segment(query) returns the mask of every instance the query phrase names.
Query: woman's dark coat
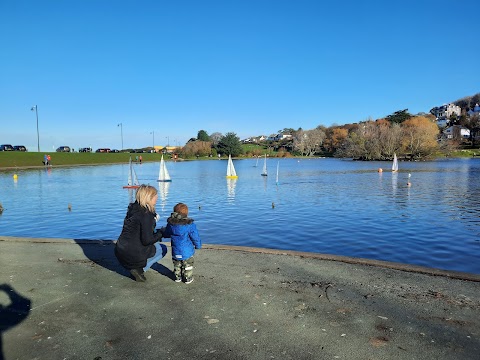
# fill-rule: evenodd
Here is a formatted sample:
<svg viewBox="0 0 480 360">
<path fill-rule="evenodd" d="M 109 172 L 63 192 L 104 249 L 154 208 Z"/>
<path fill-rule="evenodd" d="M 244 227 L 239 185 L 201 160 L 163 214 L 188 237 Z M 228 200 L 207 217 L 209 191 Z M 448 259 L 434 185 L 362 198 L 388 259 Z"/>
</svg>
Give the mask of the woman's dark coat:
<svg viewBox="0 0 480 360">
<path fill-rule="evenodd" d="M 161 240 L 162 235 L 161 232 L 154 232 L 156 224 L 155 218 L 155 214 L 140 206 L 138 202 L 134 202 L 129 205 L 126 216 L 124 220 L 123 228 L 115 247 L 115 254 L 120 263 L 127 269 L 138 269 L 146 267 L 146 260 L 156 254 L 154 243 Z"/>
</svg>

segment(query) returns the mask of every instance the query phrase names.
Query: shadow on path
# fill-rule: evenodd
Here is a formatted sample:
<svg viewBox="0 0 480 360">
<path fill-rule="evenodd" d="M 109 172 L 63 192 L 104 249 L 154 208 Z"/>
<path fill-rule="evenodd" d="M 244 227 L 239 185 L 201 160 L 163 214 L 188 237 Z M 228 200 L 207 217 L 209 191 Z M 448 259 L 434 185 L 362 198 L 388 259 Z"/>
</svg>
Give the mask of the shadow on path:
<svg viewBox="0 0 480 360">
<path fill-rule="evenodd" d="M 9 284 L 2 284 L 0 287 L 0 293 L 5 293 L 9 299 L 10 303 L 5 305 L 0 302 L 0 360 L 4 360 L 3 349 L 3 333 L 17 325 L 28 317 L 31 305 L 31 300 L 18 294 Z"/>
<path fill-rule="evenodd" d="M 131 277 L 129 271 L 124 268 L 118 261 L 114 253 L 115 243 L 110 240 L 96 240 L 74 239 L 75 242 L 80 246 L 83 251 L 84 255 L 90 260 L 95 263 L 109 270 L 118 274 L 129 278 Z"/>
<path fill-rule="evenodd" d="M 114 253 L 115 243 L 111 240 L 96 240 L 74 239 L 74 240 L 81 248 L 88 259 L 97 264 L 109 270 L 125 277 L 133 279 L 129 271 L 122 266 L 118 261 Z M 162 264 L 157 263 L 152 265 L 151 269 L 173 280 L 174 278 L 173 272 Z"/>
</svg>

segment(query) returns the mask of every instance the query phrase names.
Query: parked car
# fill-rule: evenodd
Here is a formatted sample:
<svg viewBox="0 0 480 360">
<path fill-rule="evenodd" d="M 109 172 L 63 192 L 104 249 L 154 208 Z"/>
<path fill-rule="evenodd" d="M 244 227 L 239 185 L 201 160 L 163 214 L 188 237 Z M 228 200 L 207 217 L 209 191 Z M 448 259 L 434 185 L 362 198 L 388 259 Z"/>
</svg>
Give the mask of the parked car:
<svg viewBox="0 0 480 360">
<path fill-rule="evenodd" d="M 92 152 L 92 148 L 88 147 L 83 147 L 85 148 L 81 148 L 80 147 L 79 152 Z"/>
<path fill-rule="evenodd" d="M 61 146 L 55 150 L 57 151 L 55 152 L 70 152 L 71 150 L 69 146 Z"/>
<path fill-rule="evenodd" d="M 1 145 L 0 146 L 0 151 L 14 151 L 14 149 L 12 145 L 8 144 L 3 144 Z"/>
<path fill-rule="evenodd" d="M 108 148 L 100 148 L 95 151 L 98 153 L 109 153 L 110 151 L 110 149 Z"/>
<path fill-rule="evenodd" d="M 17 145 L 13 147 L 15 151 L 21 151 L 26 152 L 27 150 L 25 146 L 21 145 Z"/>
<path fill-rule="evenodd" d="M 109 151 L 112 153 L 119 153 L 120 151 L 116 149 L 113 149 Z"/>
</svg>

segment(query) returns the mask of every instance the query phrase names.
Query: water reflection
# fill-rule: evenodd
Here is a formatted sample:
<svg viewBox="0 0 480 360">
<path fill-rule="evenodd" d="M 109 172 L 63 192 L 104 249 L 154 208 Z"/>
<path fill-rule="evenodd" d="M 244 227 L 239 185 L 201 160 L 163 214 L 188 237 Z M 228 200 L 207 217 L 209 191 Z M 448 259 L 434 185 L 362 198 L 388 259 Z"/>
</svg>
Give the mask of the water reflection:
<svg viewBox="0 0 480 360">
<path fill-rule="evenodd" d="M 161 207 L 162 211 L 165 211 L 165 208 L 167 203 L 169 190 L 171 183 L 169 182 L 158 182 L 158 184 L 160 196 Z"/>
<path fill-rule="evenodd" d="M 227 199 L 230 204 L 233 204 L 235 199 L 235 191 L 237 179 L 226 179 L 227 181 Z"/>
<path fill-rule="evenodd" d="M 394 197 L 396 196 L 398 185 L 398 173 L 396 172 L 392 172 L 392 192 Z"/>
<path fill-rule="evenodd" d="M 480 238 L 480 159 L 404 163 L 399 173 L 375 173 L 380 166 L 385 168 L 386 163 L 357 162 L 335 159 L 315 159 L 299 162 L 295 159 L 281 159 L 281 186 L 275 186 L 276 175 L 262 176 L 250 159 L 234 163 L 240 180 L 225 180 L 225 161 L 204 161 L 178 162 L 170 167 L 173 183 L 157 183 L 158 162 L 141 164 L 143 183 L 158 184 L 159 196 L 157 210 L 161 216 L 168 216 L 175 202 L 183 202 L 188 204 L 207 243 L 215 243 L 308 251 L 402 262 L 454 270 L 480 273 Z M 135 190 L 122 189 L 128 174 L 128 163 L 120 165 L 88 166 L 82 167 L 18 170 L 18 183 L 12 180 L 13 170 L 0 172 L 0 201 L 5 209 L 0 219 L 0 235 L 10 236 L 54 237 L 110 240 L 118 238 L 128 203 L 134 201 Z M 285 231 L 286 224 L 290 224 L 301 231 Z M 411 187 L 407 187 L 408 173 L 412 173 Z M 227 204 L 229 211 L 218 213 Z"/>
</svg>

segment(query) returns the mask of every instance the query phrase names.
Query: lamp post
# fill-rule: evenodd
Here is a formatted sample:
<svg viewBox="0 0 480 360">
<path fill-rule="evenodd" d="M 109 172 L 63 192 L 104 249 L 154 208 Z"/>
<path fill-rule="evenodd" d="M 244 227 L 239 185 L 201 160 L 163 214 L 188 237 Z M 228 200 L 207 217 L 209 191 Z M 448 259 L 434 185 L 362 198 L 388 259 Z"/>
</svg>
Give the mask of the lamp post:
<svg viewBox="0 0 480 360">
<path fill-rule="evenodd" d="M 38 152 L 40 152 L 39 139 L 39 131 L 38 114 L 38 107 L 39 106 L 35 105 L 31 108 L 31 111 L 35 111 L 36 115 L 36 119 L 37 133 L 37 148 Z"/>
<path fill-rule="evenodd" d="M 154 142 L 155 143 L 154 131 L 153 131 L 149 133 L 153 135 L 152 150 L 155 150 Z"/>
<path fill-rule="evenodd" d="M 166 137 L 167 141 L 167 146 L 169 146 L 169 136 Z"/>
<path fill-rule="evenodd" d="M 119 127 L 120 127 L 121 131 L 121 150 L 123 150 L 123 127 L 122 123 L 120 123 L 116 126 Z"/>
</svg>

